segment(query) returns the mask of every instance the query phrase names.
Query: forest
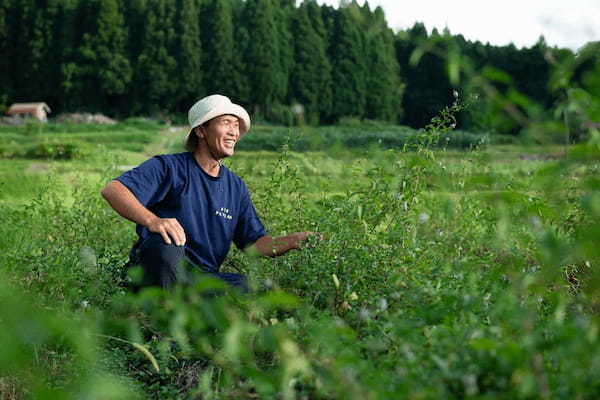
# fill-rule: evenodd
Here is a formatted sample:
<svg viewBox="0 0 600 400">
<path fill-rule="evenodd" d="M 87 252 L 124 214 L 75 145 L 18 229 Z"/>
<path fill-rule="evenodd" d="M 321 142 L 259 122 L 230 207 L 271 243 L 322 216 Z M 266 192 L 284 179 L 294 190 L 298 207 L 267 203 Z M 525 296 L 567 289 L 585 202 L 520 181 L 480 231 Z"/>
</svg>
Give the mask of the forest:
<svg viewBox="0 0 600 400">
<path fill-rule="evenodd" d="M 46 101 L 55 113 L 80 111 L 99 112 L 118 117 L 149 116 L 178 121 L 195 99 L 211 93 L 225 94 L 252 110 L 257 119 L 278 124 L 334 124 L 345 118 L 385 121 L 422 129 L 443 107 L 452 104 L 454 91 L 466 98 L 494 90 L 496 97 L 482 96 L 476 105 L 457 114 L 461 130 L 517 135 L 523 126 L 514 120 L 514 113 L 533 106 L 551 115 L 565 98 L 565 91 L 552 72 L 569 63 L 569 82 L 583 86 L 583 77 L 596 65 L 584 53 L 594 53 L 595 44 L 591 43 L 579 52 L 548 46 L 542 36 L 533 47 L 497 46 L 464 40 L 463 35 L 428 30 L 421 22 L 406 30 L 394 31 L 388 26 L 382 9 L 347 1 L 337 8 L 308 0 L 296 5 L 294 0 L 4 0 L 0 9 L 0 110 L 14 102 Z M 484 87 L 470 71 L 478 71 L 489 87 Z M 506 102 L 517 104 L 517 110 L 507 110 Z"/>
</svg>

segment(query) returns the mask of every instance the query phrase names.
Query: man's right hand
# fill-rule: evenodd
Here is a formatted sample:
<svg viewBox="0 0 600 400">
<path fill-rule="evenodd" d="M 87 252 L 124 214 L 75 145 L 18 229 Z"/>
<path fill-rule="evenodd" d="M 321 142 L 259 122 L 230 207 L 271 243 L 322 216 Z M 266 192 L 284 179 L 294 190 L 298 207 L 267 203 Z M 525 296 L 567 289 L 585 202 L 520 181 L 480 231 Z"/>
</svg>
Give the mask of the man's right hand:
<svg viewBox="0 0 600 400">
<path fill-rule="evenodd" d="M 174 243 L 175 245 L 180 246 L 185 245 L 186 239 L 184 230 L 177 220 L 173 218 L 162 218 L 156 217 L 150 221 L 147 227 L 151 232 L 157 233 L 161 235 L 166 244 L 170 244 Z"/>
</svg>

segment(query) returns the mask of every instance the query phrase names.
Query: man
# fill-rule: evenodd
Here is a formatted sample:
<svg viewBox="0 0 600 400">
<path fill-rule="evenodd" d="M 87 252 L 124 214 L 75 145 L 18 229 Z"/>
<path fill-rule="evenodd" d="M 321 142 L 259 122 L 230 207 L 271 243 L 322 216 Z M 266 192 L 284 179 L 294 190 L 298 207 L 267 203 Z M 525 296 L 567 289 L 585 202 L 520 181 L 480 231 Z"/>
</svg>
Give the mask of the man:
<svg viewBox="0 0 600 400">
<path fill-rule="evenodd" d="M 136 231 L 139 237 L 130 252 L 130 264 L 141 265 L 144 272 L 142 285 L 168 288 L 177 282 L 185 281 L 188 274 L 184 268 L 185 260 L 201 271 L 223 280 L 236 287 L 247 290 L 245 275 L 219 272 L 219 268 L 226 256 L 233 241 L 238 248 L 252 253 L 272 257 L 281 255 L 300 246 L 313 233 L 299 232 L 274 239 L 267 234 L 256 212 L 244 182 L 221 163 L 224 158 L 232 156 L 237 142 L 250 128 L 250 117 L 244 108 L 231 102 L 229 98 L 219 95 L 211 95 L 200 100 L 189 109 L 188 118 L 191 128 L 186 140 L 187 152 L 153 157 L 107 184 L 101 194 L 116 212 L 137 224 Z"/>
</svg>

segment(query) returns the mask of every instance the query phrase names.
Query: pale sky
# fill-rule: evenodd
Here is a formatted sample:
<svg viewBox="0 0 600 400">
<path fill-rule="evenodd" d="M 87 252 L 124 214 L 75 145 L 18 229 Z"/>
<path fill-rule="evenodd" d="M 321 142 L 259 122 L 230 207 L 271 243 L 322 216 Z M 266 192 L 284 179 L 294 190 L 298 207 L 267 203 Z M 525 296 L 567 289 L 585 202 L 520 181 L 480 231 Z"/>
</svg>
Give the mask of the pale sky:
<svg viewBox="0 0 600 400">
<path fill-rule="evenodd" d="M 512 42 L 518 47 L 531 47 L 542 34 L 550 46 L 564 47 L 576 50 L 590 41 L 600 41 L 600 0 L 476 0 L 456 0 L 452 1 L 428 0 L 369 0 L 371 10 L 380 5 L 384 10 L 388 24 L 393 30 L 405 29 L 413 26 L 415 22 L 423 22 L 429 31 L 436 26 L 440 32 L 447 26 L 452 34 L 461 34 L 468 40 L 486 42 L 501 46 Z M 338 5 L 340 0 L 318 0 L 320 4 Z M 364 4 L 364 0 L 357 0 L 360 5 Z"/>
</svg>

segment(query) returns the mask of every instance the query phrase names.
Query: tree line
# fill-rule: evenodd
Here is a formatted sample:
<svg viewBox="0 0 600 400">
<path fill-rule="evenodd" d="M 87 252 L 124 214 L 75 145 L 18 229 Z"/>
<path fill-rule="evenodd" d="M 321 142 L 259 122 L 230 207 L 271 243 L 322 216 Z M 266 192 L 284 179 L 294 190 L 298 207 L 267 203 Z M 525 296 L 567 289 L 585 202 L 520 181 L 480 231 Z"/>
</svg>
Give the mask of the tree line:
<svg viewBox="0 0 600 400">
<path fill-rule="evenodd" d="M 426 52 L 415 63 L 415 50 L 422 48 L 424 43 L 442 43 L 468 58 L 475 68 L 489 68 L 495 87 L 505 90 L 516 88 L 520 94 L 545 107 L 551 107 L 558 96 L 548 86 L 553 68 L 548 58 L 573 56 L 572 51 L 548 47 L 542 38 L 533 47 L 519 49 L 514 46 L 495 46 L 465 40 L 462 36 L 434 30 L 430 33 L 419 23 L 404 31 L 395 32 L 388 26 L 382 9 L 347 1 L 333 7 L 306 0 L 297 6 L 294 0 L 5 0 L 0 4 L 0 107 L 19 101 L 46 101 L 55 112 L 74 111 L 100 112 L 121 117 L 140 115 L 180 115 L 201 96 L 212 93 L 226 94 L 264 120 L 290 124 L 300 110 L 305 122 L 312 124 L 334 123 L 345 117 L 389 121 L 420 128 L 444 107 L 452 103 L 454 90 L 470 91 L 465 81 L 454 81 L 448 71 L 447 53 Z M 478 110 L 460 116 L 464 129 L 485 130 L 490 108 Z M 506 133 L 513 133 L 514 126 L 499 126 Z"/>
</svg>

